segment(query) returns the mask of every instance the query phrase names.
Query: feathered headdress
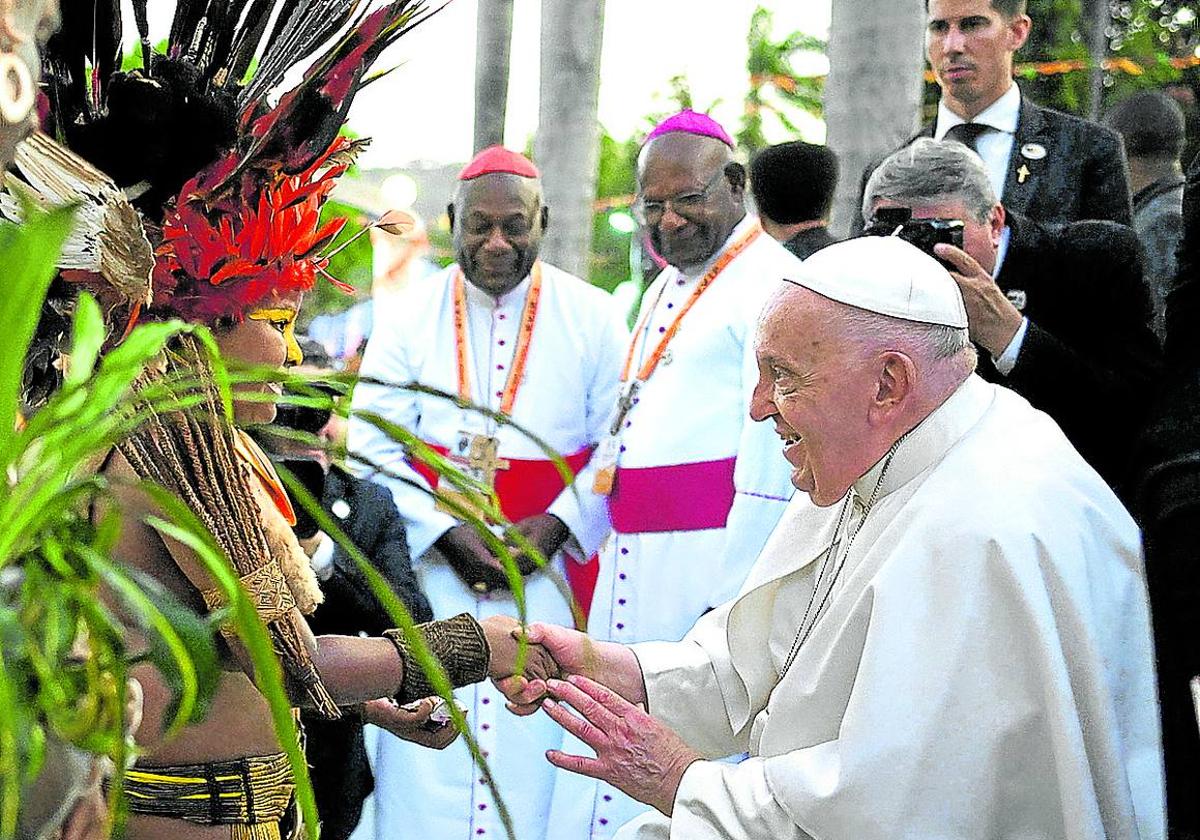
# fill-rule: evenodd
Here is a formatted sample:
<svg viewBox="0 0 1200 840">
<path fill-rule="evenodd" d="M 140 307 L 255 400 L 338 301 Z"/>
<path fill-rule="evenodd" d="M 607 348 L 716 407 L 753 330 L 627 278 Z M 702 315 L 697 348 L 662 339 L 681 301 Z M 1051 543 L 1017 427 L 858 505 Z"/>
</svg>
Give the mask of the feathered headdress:
<svg viewBox="0 0 1200 840">
<path fill-rule="evenodd" d="M 165 54 L 150 49 L 145 0 L 133 0 L 143 54 L 137 69 L 120 70 L 121 0 L 63 0 L 63 28 L 46 49 L 49 129 L 66 148 L 42 134 L 25 141 L 16 163 L 22 180 L 9 179 L 0 214 L 19 218 L 28 203 L 78 203 L 77 228 L 51 295 L 27 369 L 27 393 L 49 393 L 56 379 L 55 337 L 65 332 L 72 288 L 83 285 L 99 292 L 116 332 L 132 322 L 140 308 L 205 324 L 240 316 L 276 296 L 309 289 L 328 266 L 322 251 L 341 231 L 341 223 L 319 224 L 320 207 L 364 143 L 339 136 L 352 98 L 375 77 L 366 72 L 380 52 L 430 14 L 423 0 L 393 0 L 376 8 L 363 0 L 178 0 Z M 304 646 L 291 606 L 302 601 L 287 572 L 293 542 L 270 540 L 246 470 L 214 468 L 233 461 L 235 434 L 220 412 L 200 345 L 184 336 L 166 360 L 198 370 L 208 399 L 203 418 L 181 411 L 149 412 L 152 420 L 120 444 L 138 473 L 176 492 L 206 524 L 228 516 L 237 528 L 213 529 L 264 619 L 289 674 L 305 686 L 311 703 L 333 718 L 339 713 Z M 311 62 L 300 83 L 270 108 L 266 98 L 300 61 Z M 195 458 L 197 446 L 212 456 Z"/>
<path fill-rule="evenodd" d="M 320 224 L 320 211 L 334 184 L 366 143 L 338 136 L 356 92 L 381 74 L 367 76 L 369 67 L 383 50 L 431 13 L 424 0 L 395 0 L 375 8 L 363 0 L 178 0 L 165 53 L 151 48 L 145 0 L 132 2 L 141 42 L 140 67 L 121 71 L 121 0 L 66 0 L 62 28 L 46 49 L 49 112 L 57 138 L 111 177 L 144 217 L 155 249 L 151 310 L 205 324 L 240 315 L 273 296 L 310 289 L 319 274 L 331 280 L 322 251 L 341 231 L 342 221 Z M 266 100 L 293 67 L 311 61 L 300 83 L 269 108 Z"/>
</svg>

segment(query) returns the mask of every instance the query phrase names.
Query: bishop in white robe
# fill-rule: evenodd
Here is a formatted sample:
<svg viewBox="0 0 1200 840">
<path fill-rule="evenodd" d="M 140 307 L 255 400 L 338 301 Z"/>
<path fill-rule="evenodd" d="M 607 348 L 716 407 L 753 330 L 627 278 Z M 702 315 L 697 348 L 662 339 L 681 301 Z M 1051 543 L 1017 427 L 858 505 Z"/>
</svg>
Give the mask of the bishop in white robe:
<svg viewBox="0 0 1200 840">
<path fill-rule="evenodd" d="M 502 511 L 514 522 L 549 512 L 567 526 L 570 538 L 551 563 L 558 579 L 537 571 L 523 578 L 529 618 L 572 624 L 571 606 L 560 587 L 563 576 L 593 556 L 608 529 L 604 498 L 593 493 L 587 465 L 616 396 L 618 370 L 629 332 L 607 293 L 550 265 L 536 261 L 516 283 L 496 293 L 466 279 L 458 263 L 410 287 L 398 297 L 389 322 L 377 324 L 360 370 L 364 379 L 401 384 L 413 382 L 456 395 L 465 383 L 471 403 L 505 413 L 514 425 L 501 424 L 481 412 L 428 393 L 361 382 L 354 395 L 354 412 L 372 412 L 408 429 L 438 451 L 468 467 L 480 440 L 497 442 L 496 451 L 486 453 Z M 463 740 L 443 752 L 408 748 L 410 744 L 383 734 L 376 754 L 375 837 L 422 837 L 470 840 L 505 836 L 487 778 L 474 765 Z M 415 570 L 436 616 L 518 614 L 512 593 L 499 588 L 483 593 L 463 580 L 435 544 L 460 522 L 429 495 L 438 478 L 397 443 L 361 417 L 351 417 L 348 449 L 365 464 L 385 468 L 373 477 L 388 486 L 405 521 Z M 503 696 L 488 684 L 456 691 L 521 840 L 547 838 L 546 823 L 556 772 L 543 760 L 544 751 L 561 745 L 562 733 L 549 720 L 517 719 L 503 712 Z M 495 265 L 508 266 L 502 241 L 519 221 L 472 185 L 497 178 L 502 188 L 516 182 L 519 198 L 536 185 L 528 160 L 493 149 L 464 170 L 456 223 L 469 244 L 472 233 L 490 225 L 482 255 L 463 254 L 462 261 L 475 260 L 475 274 Z M 556 466 L 540 445 L 518 427 L 535 434 L 582 476 L 566 488 Z M 465 314 L 465 322 L 456 326 L 456 313 Z"/>
<path fill-rule="evenodd" d="M 735 595 L 793 492 L 774 434 L 748 418 L 748 406 L 756 375 L 752 338 L 759 311 L 780 279 L 798 270 L 801 263 L 767 234 L 743 206 L 744 170 L 730 162 L 732 141 L 712 119 L 687 112 L 666 121 L 646 142 L 639 173 L 641 193 L 655 202 L 661 194 L 674 195 L 647 223 L 653 240 L 669 263 L 644 294 L 631 345 L 626 352 L 622 392 L 629 400 L 610 417 L 613 484 L 608 506 L 614 533 L 603 546 L 588 629 L 595 638 L 624 642 L 680 638 L 702 614 Z M 557 786 L 551 820 L 564 837 L 609 838 L 620 824 L 646 808 L 610 786 L 578 777 L 566 777 Z M 697 192 L 708 181 L 708 193 Z"/>
<path fill-rule="evenodd" d="M 620 830 L 621 840 L 995 837 L 1159 839 L 1165 836 L 1162 762 L 1146 589 L 1136 526 L 1108 487 L 1074 450 L 1054 422 L 1019 396 L 975 377 L 962 302 L 950 277 L 938 264 L 897 239 L 866 239 L 832 246 L 807 260 L 797 288 L 781 291 L 765 314 L 759 340 L 760 378 L 754 414 L 775 421 L 800 489 L 736 599 L 703 617 L 682 642 L 593 647 L 583 659 L 578 634 L 559 628 L 533 628 L 566 671 L 590 674 L 614 690 L 577 678 L 547 687 L 584 717 L 550 701 L 546 712 L 586 740 L 598 758 L 551 753 L 557 766 L 610 779 L 657 808 Z M 525 704 L 546 687 L 508 683 L 511 697 Z M 709 760 L 740 749 L 751 756 L 737 765 Z"/>
</svg>

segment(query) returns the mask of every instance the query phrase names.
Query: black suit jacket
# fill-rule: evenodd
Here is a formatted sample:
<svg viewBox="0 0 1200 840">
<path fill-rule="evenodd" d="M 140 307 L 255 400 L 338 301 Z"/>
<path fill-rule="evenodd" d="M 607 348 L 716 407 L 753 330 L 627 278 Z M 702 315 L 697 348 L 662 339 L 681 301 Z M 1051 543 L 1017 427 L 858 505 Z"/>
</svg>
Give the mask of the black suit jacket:
<svg viewBox="0 0 1200 840">
<path fill-rule="evenodd" d="M 1180 840 L 1200 837 L 1200 741 L 1189 681 L 1200 672 L 1200 563 L 1196 550 L 1200 542 L 1200 154 L 1190 166 L 1184 201 L 1184 234 L 1178 253 L 1179 275 L 1167 305 L 1167 358 L 1171 367 L 1142 439 L 1140 451 L 1138 511 L 1143 527 L 1146 572 L 1154 629 L 1163 734 L 1169 837 Z"/>
<path fill-rule="evenodd" d="M 1104 126 L 1042 106 L 1023 96 L 1002 202 L 1006 208 L 1044 223 L 1061 223 L 1090 219 L 1111 220 L 1128 226 L 1132 220 L 1132 207 L 1123 142 L 1119 134 Z M 906 142 L 906 146 L 919 137 L 933 137 L 936 123 L 930 122 Z M 860 207 L 867 181 L 882 159 L 866 169 L 860 190 Z M 1038 160 L 1038 146 L 1046 152 Z M 1022 181 L 1022 167 L 1028 172 Z"/>
<path fill-rule="evenodd" d="M 1200 154 L 1196 155 L 1188 170 L 1183 203 L 1183 231 L 1177 254 L 1178 275 L 1167 301 L 1166 318 L 1166 355 L 1173 368 L 1181 374 L 1186 374 L 1200 364 Z"/>
<path fill-rule="evenodd" d="M 782 243 L 786 249 L 802 260 L 806 259 L 817 251 L 837 241 L 829 232 L 827 228 L 823 226 L 808 229 L 800 232 L 786 242 Z"/>
<path fill-rule="evenodd" d="M 1147 325 L 1148 295 L 1143 281 L 1136 235 L 1131 228 L 1109 222 L 1091 221 L 1046 227 L 1014 213 L 1009 215 L 1010 240 L 996 283 L 1030 321 L 1016 364 L 1007 377 L 997 371 L 988 353 L 981 350 L 979 373 L 986 379 L 1010 387 L 1055 419 L 1078 451 L 1121 494 L 1128 490 L 1132 448 L 1157 382 L 1161 365 L 1159 344 Z"/>
<path fill-rule="evenodd" d="M 1128 184 L 1124 147 L 1120 135 L 1107 127 L 1039 105 L 1023 95 L 1020 114 L 1002 199 L 1005 208 L 1041 222 L 1056 223 L 1093 219 L 1114 221 L 1126 225 L 1132 222 L 1131 192 Z M 1037 160 L 1022 152 L 1031 145 L 1045 150 L 1045 156 Z M 930 122 L 917 136 L 933 137 L 935 125 Z M 1021 167 L 1027 168 L 1028 175 L 1021 179 Z"/>
<path fill-rule="evenodd" d="M 333 466 L 327 477 L 321 505 L 337 520 L 350 539 L 390 584 L 394 593 L 405 603 L 415 622 L 424 622 L 432 618 L 429 602 L 419 588 L 411 566 L 405 530 L 390 493 L 382 486 L 357 478 Z M 360 723 L 348 720 L 329 721 L 307 714 L 303 716 L 307 734 L 306 752 L 322 825 L 322 838 L 346 840 L 360 820 L 362 803 L 374 788 Z M 372 593 L 365 577 L 341 546 L 335 546 L 332 576 L 321 584 L 325 599 L 310 619 L 310 626 L 317 635 L 379 635 L 394 624 Z"/>
</svg>

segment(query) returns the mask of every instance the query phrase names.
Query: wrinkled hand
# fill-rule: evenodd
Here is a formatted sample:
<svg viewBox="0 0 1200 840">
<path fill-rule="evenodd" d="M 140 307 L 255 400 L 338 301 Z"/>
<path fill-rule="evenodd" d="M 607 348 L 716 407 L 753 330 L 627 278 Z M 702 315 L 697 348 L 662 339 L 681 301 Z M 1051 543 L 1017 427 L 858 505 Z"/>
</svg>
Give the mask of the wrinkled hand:
<svg viewBox="0 0 1200 840">
<path fill-rule="evenodd" d="M 963 250 L 941 242 L 934 249 L 936 255 L 952 263 L 958 270 L 949 272 L 958 285 L 963 298 L 968 318 L 970 337 L 995 357 L 999 357 L 1011 341 L 1021 324 L 1023 316 L 1008 299 L 992 277 L 976 260 Z"/>
<path fill-rule="evenodd" d="M 521 520 L 512 527 L 535 547 L 546 560 L 553 557 L 559 551 L 570 535 L 569 529 L 558 517 L 551 514 L 540 514 Z M 540 567 L 539 559 L 523 551 L 521 546 L 510 540 L 508 544 L 513 551 L 518 568 L 522 575 L 528 575 Z"/>
<path fill-rule="evenodd" d="M 401 706 L 388 699 L 378 699 L 363 703 L 363 714 L 365 722 L 378 726 L 400 738 L 432 749 L 441 750 L 453 743 L 460 734 L 452 722 L 431 726 L 429 719 L 440 698 L 429 697 Z"/>
<path fill-rule="evenodd" d="M 536 644 L 550 656 L 557 667 L 558 673 L 551 676 L 577 674 L 592 674 L 590 650 L 595 643 L 585 634 L 570 628 L 549 624 L 535 623 L 526 628 L 526 637 L 531 644 Z M 504 676 L 499 679 L 493 678 L 494 685 L 508 699 L 508 710 L 520 716 L 527 716 L 537 711 L 548 692 L 545 679 L 540 679 L 528 671 L 525 675 Z"/>
<path fill-rule="evenodd" d="M 492 553 L 472 525 L 464 523 L 452 528 L 440 537 L 435 544 L 450 566 L 467 585 L 477 592 L 486 592 L 496 589 L 509 589 L 508 579 L 501 563 Z"/>
<path fill-rule="evenodd" d="M 496 615 L 486 618 L 481 623 L 490 647 L 489 676 L 495 681 L 513 677 L 517 672 L 517 659 L 523 630 L 518 621 L 512 617 Z M 559 675 L 559 669 L 550 653 L 540 645 L 531 643 L 526 646 L 526 654 L 522 672 L 528 679 L 543 682 L 548 679 Z"/>
<path fill-rule="evenodd" d="M 678 788 L 687 767 L 704 757 L 688 746 L 672 730 L 614 692 L 584 677 L 572 676 L 566 681 L 552 680 L 547 683 L 550 696 L 541 706 L 550 717 L 596 752 L 596 758 L 568 754 L 558 750 L 547 751 L 547 759 L 556 767 L 608 782 L 630 796 L 670 816 Z M 574 714 L 558 701 L 568 704 L 579 714 Z"/>
</svg>

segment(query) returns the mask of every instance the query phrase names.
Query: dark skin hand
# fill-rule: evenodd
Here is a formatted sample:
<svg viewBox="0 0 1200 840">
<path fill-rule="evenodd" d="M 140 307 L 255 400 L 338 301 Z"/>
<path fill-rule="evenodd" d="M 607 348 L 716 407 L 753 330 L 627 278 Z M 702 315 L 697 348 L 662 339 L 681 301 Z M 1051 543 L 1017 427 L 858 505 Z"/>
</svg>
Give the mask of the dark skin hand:
<svg viewBox="0 0 1200 840">
<path fill-rule="evenodd" d="M 509 588 L 509 582 L 501 562 L 489 549 L 473 526 L 465 523 L 448 530 L 435 544 L 452 568 L 467 585 L 473 588 L 486 587 L 486 591 Z M 569 531 L 563 522 L 551 514 L 540 514 L 515 523 L 514 527 L 547 558 L 552 557 L 568 539 Z M 519 573 L 523 576 L 529 575 L 540 566 L 536 559 L 524 553 L 520 553 L 515 556 Z M 510 546 L 516 553 L 520 548 L 510 541 Z"/>
<path fill-rule="evenodd" d="M 472 525 L 464 523 L 448 530 L 436 541 L 435 546 L 446 559 L 450 566 L 465 584 L 473 588 L 483 587 L 485 591 L 508 588 L 508 579 L 500 561 L 493 555 Z"/>
</svg>

